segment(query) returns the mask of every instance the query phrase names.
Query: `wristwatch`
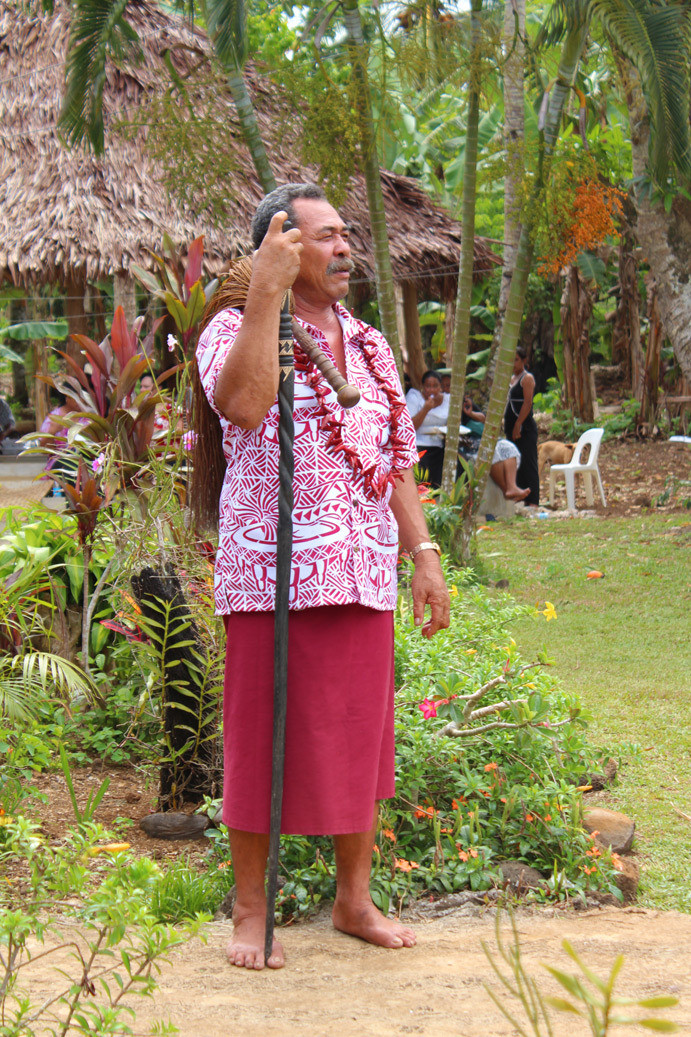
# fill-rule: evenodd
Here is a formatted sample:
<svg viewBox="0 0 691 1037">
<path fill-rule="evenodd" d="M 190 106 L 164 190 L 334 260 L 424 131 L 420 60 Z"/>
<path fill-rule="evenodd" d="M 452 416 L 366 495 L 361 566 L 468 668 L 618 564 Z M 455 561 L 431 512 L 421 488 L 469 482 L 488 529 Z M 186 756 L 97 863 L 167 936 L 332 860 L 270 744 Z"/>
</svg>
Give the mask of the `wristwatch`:
<svg viewBox="0 0 691 1037">
<path fill-rule="evenodd" d="M 421 542 L 410 550 L 410 558 L 414 561 L 417 555 L 421 552 L 427 550 L 433 550 L 437 552 L 437 554 L 441 556 L 441 550 L 438 544 L 433 542 Z"/>
</svg>

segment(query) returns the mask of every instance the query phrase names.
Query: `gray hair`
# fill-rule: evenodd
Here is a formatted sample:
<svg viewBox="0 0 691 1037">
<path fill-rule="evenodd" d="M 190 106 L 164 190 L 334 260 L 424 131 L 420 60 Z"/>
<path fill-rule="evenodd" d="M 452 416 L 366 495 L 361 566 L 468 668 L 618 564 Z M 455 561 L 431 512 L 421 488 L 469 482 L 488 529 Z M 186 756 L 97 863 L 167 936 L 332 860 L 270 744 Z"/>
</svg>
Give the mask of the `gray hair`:
<svg viewBox="0 0 691 1037">
<path fill-rule="evenodd" d="M 292 202 L 298 198 L 321 200 L 326 200 L 325 194 L 321 187 L 312 183 L 288 183 L 277 188 L 264 197 L 257 208 L 252 221 L 251 227 L 253 246 L 257 250 L 262 242 L 274 215 L 280 211 L 286 211 L 293 226 L 297 226 L 298 222 Z"/>
</svg>

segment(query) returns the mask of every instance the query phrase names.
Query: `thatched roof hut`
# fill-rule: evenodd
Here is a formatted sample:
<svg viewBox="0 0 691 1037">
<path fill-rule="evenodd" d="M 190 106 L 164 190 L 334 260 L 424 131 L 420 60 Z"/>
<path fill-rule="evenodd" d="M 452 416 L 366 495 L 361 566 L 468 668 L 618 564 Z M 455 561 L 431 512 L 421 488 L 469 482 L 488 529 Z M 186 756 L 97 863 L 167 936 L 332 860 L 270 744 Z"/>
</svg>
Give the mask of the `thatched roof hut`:
<svg viewBox="0 0 691 1037">
<path fill-rule="evenodd" d="M 207 211 L 195 211 L 194 198 L 181 201 L 167 189 L 160 165 L 151 156 L 146 121 L 129 133 L 117 129 L 117 122 L 145 112 L 162 84 L 170 83 L 166 57 L 180 76 L 189 76 L 197 65 L 211 69 L 208 39 L 182 19 L 164 12 L 148 0 L 130 0 L 128 17 L 141 41 L 141 58 L 109 62 L 104 93 L 106 148 L 103 158 L 63 146 L 56 128 L 62 101 L 69 32 L 69 7 L 65 0 L 56 0 L 52 15 L 10 0 L 0 0 L 0 53 L 4 58 L 0 75 L 0 279 L 24 286 L 35 284 L 78 284 L 123 273 L 132 262 L 151 267 L 148 248 L 159 248 L 164 230 L 179 246 L 204 233 L 207 272 L 218 273 L 233 256 L 248 249 L 250 217 L 262 193 L 241 137 L 234 107 L 222 81 L 214 72 L 213 95 L 229 145 L 237 157 L 228 176 L 228 193 L 232 200 L 224 217 L 213 219 Z M 455 294 L 460 238 L 460 226 L 425 196 L 414 180 L 382 172 L 395 279 L 424 297 L 451 300 Z M 282 111 L 278 90 L 250 67 L 246 74 L 265 140 L 272 142 L 280 126 L 284 146 L 269 148 L 277 182 L 319 178 L 316 170 L 301 165 L 289 112 Z M 355 175 L 340 210 L 352 227 L 353 251 L 364 290 L 373 281 L 374 265 L 363 180 Z M 476 277 L 488 271 L 497 260 L 485 242 L 475 240 Z"/>
</svg>

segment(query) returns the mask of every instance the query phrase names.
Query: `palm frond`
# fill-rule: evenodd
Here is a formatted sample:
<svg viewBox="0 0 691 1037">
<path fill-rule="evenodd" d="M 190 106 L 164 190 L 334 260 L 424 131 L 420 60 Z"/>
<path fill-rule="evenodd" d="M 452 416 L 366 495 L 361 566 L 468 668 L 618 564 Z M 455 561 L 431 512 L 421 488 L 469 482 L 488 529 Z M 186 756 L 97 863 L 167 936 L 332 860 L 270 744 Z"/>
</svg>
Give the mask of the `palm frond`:
<svg viewBox="0 0 691 1037">
<path fill-rule="evenodd" d="M 691 143 L 689 129 L 691 38 L 691 11 L 687 3 L 655 3 L 650 0 L 592 0 L 593 12 L 600 21 L 614 44 L 638 70 L 649 111 L 651 123 L 650 165 L 653 177 L 664 183 L 671 168 L 676 168 L 687 182 L 691 180 Z"/>
<path fill-rule="evenodd" d="M 128 0 L 75 0 L 72 9 L 70 44 L 66 66 L 66 91 L 58 125 L 71 144 L 77 144 L 87 138 L 97 155 L 104 149 L 103 101 L 107 56 L 120 54 L 137 41 L 136 33 L 125 20 L 124 16 Z"/>
<path fill-rule="evenodd" d="M 561 43 L 568 34 L 578 31 L 583 24 L 589 17 L 589 0 L 553 0 L 545 19 L 536 37 L 535 48 L 550 47 Z"/>
<path fill-rule="evenodd" d="M 88 676 L 75 664 L 53 653 L 30 651 L 23 655 L 3 657 L 0 663 L 0 716 L 4 715 L 17 720 L 26 720 L 36 712 L 32 707 L 36 704 L 39 696 L 50 697 L 66 696 L 72 698 L 78 695 L 91 699 L 97 695 L 97 690 Z"/>
<path fill-rule="evenodd" d="M 208 32 L 218 58 L 225 67 L 242 68 L 247 56 L 248 45 L 246 28 L 247 14 L 244 0 L 206 0 L 206 12 Z"/>
</svg>

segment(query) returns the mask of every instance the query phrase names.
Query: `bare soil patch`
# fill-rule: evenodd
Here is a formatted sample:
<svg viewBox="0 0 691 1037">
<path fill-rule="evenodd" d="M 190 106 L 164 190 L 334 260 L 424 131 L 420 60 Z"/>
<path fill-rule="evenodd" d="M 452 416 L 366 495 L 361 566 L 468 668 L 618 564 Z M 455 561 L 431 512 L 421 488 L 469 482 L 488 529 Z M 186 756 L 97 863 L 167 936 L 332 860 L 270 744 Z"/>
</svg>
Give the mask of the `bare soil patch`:
<svg viewBox="0 0 691 1037">
<path fill-rule="evenodd" d="M 143 1034 L 154 1021 L 171 1018 L 183 1037 L 275 1037 L 367 1035 L 420 1034 L 430 1037 L 505 1037 L 516 1033 L 487 995 L 481 981 L 492 979 L 481 941 L 494 948 L 494 910 L 475 906 L 445 909 L 443 903 L 422 902 L 403 915 L 418 931 L 418 945 L 411 950 L 385 951 L 334 931 L 327 910 L 308 920 L 277 930 L 286 948 L 288 964 L 281 972 L 246 973 L 227 964 L 224 949 L 233 927 L 227 921 L 209 924 L 207 945 L 194 940 L 173 953 L 170 966 L 164 966 L 154 1001 L 131 1000 L 138 1017 L 133 1032 Z M 691 1020 L 691 915 L 606 907 L 590 911 L 550 907 L 519 909 L 518 920 L 525 963 L 546 993 L 557 993 L 556 985 L 541 966 L 545 962 L 572 972 L 572 964 L 560 946 L 568 938 L 598 976 L 607 976 L 618 953 L 627 959 L 617 988 L 622 995 L 640 998 L 672 993 L 681 1003 L 665 1016 L 681 1024 Z M 184 856 L 202 864 L 207 840 L 172 843 L 151 839 L 139 828 L 138 821 L 155 807 L 156 782 L 132 767 L 76 768 L 72 776 L 80 805 L 108 774 L 111 781 L 95 819 L 118 830 L 137 852 L 165 861 Z M 74 817 L 62 774 L 38 774 L 33 784 L 48 797 L 38 812 L 45 835 L 58 841 Z M 60 989 L 62 979 L 48 964 L 70 967 L 68 961 L 41 959 L 24 977 L 35 1000 Z M 573 1037 L 589 1033 L 569 1016 L 556 1016 L 555 1034 Z M 639 1030 L 624 1027 L 616 1031 L 624 1036 Z"/>
<path fill-rule="evenodd" d="M 483 940 L 494 948 L 494 920 L 490 914 L 474 918 L 455 912 L 438 919 L 410 919 L 417 928 L 418 945 L 408 950 L 389 951 L 373 947 L 334 931 L 327 916 L 278 931 L 288 954 L 284 970 L 255 973 L 231 967 L 225 959 L 224 948 L 231 931 L 230 923 L 213 923 L 207 927 L 208 942 L 205 946 L 196 940 L 175 951 L 161 975 L 159 989 L 151 1001 L 131 1001 L 137 1013 L 134 1033 L 145 1033 L 153 1021 L 171 1019 L 183 1037 L 296 1037 L 309 1034 L 318 1037 L 386 1037 L 403 1033 L 435 1037 L 508 1037 L 517 1033 L 491 1001 L 481 982 L 493 979 L 481 945 Z M 639 998 L 673 994 L 680 1002 L 664 1016 L 682 1025 L 691 1020 L 691 916 L 610 908 L 595 912 L 555 911 L 519 912 L 518 921 L 524 964 L 546 994 L 561 992 L 542 966 L 545 962 L 570 972 L 573 964 L 560 947 L 566 937 L 598 976 L 607 976 L 618 953 L 627 958 L 616 988 L 620 995 Z M 58 987 L 45 959 L 35 965 L 30 981 L 32 998 L 46 997 Z M 556 1037 L 580 1037 L 591 1032 L 572 1015 L 553 1014 Z M 623 1037 L 643 1032 L 629 1025 L 615 1029 Z"/>
<path fill-rule="evenodd" d="M 659 440 L 639 440 L 632 437 L 607 441 L 602 444 L 598 461 L 604 486 L 607 507 L 603 509 L 596 490 L 595 494 L 596 513 L 609 517 L 630 517 L 649 510 L 664 512 L 686 511 L 683 501 L 691 497 L 691 486 L 678 486 L 666 503 L 658 503 L 666 488 L 670 488 L 675 480 L 680 482 L 691 478 L 691 445 Z M 549 500 L 549 468 L 546 468 L 541 481 L 541 502 L 546 505 Z M 557 481 L 556 507 L 565 507 L 564 478 Z M 586 508 L 582 479 L 576 481 L 577 503 L 579 507 Z"/>
</svg>

